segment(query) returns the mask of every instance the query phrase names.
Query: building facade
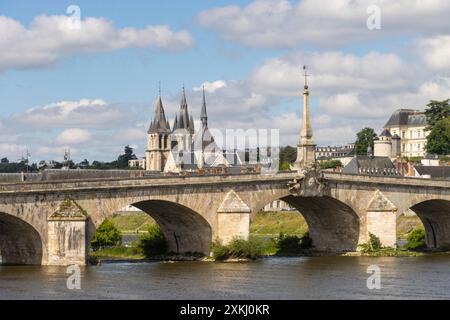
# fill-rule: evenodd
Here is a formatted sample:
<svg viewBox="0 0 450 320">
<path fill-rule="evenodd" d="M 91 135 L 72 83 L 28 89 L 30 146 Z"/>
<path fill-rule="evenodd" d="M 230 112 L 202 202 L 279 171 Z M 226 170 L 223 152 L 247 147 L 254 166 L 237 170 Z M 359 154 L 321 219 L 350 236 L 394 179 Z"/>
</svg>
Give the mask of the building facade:
<svg viewBox="0 0 450 320">
<path fill-rule="evenodd" d="M 388 130 L 392 136 L 400 136 L 400 149 L 402 157 L 424 157 L 426 154 L 425 148 L 427 140 L 427 136 L 429 133 L 426 129 L 427 125 L 425 113 L 418 110 L 408 109 L 399 109 L 394 112 L 383 128 Z"/>
<path fill-rule="evenodd" d="M 347 165 L 355 155 L 355 143 L 350 143 L 344 146 L 331 146 L 323 147 L 325 146 L 320 146 L 316 148 L 316 156 L 318 161 L 321 162 L 331 160 L 337 160 L 341 162 L 343 166 Z"/>
</svg>

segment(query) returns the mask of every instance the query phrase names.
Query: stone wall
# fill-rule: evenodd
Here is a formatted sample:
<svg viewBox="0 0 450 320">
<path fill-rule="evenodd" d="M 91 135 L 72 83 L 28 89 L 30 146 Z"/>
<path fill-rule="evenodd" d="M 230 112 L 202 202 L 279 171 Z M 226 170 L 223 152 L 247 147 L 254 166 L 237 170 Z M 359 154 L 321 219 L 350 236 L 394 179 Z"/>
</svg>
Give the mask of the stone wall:
<svg viewBox="0 0 450 320">
<path fill-rule="evenodd" d="M 430 244 L 450 244 L 450 187 L 443 182 L 415 179 L 406 179 L 328 174 L 326 191 L 323 197 L 301 197 L 290 195 L 287 184 L 295 175 L 282 173 L 274 176 L 252 175 L 192 177 L 177 177 L 126 179 L 47 182 L 0 185 L 0 226 L 5 226 L 0 233 L 0 248 L 11 248 L 9 256 L 25 263 L 39 261 L 44 264 L 69 263 L 80 262 L 96 229 L 105 219 L 131 203 L 157 219 L 170 243 L 170 250 L 176 252 L 208 252 L 211 241 L 218 240 L 228 242 L 234 237 L 247 238 L 250 218 L 271 201 L 281 199 L 296 207 L 306 218 L 314 244 L 321 250 L 356 250 L 357 245 L 367 241 L 369 232 L 377 234 L 385 245 L 392 245 L 395 238 L 395 210 L 402 211 L 412 207 L 422 220 L 431 223 L 426 232 Z M 66 198 L 73 199 L 86 213 L 84 243 L 82 223 L 70 219 L 52 220 L 52 215 L 60 210 Z"/>
</svg>

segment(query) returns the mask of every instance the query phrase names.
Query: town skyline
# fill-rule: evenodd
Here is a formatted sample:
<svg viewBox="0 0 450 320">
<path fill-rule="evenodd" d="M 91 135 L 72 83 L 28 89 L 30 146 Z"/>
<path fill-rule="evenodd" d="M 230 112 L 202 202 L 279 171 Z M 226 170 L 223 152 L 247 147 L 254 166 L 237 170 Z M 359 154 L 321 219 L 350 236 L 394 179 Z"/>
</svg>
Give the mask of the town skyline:
<svg viewBox="0 0 450 320">
<path fill-rule="evenodd" d="M 155 10 L 148 4 L 111 2 L 109 6 L 78 0 L 81 30 L 89 30 L 91 23 L 97 23 L 105 28 L 84 38 L 74 37 L 65 24 L 73 18 L 73 12 L 67 10 L 72 3 L 43 1 L 32 5 L 22 1 L 1 4 L 0 30 L 10 30 L 5 42 L 1 42 L 0 94 L 3 104 L 0 113 L 0 126 L 3 130 L 0 155 L 14 161 L 30 150 L 32 161 L 60 159 L 69 147 L 74 159 L 108 161 L 120 153 L 125 145 L 132 145 L 139 156 L 144 154 L 147 128 L 156 104 L 159 80 L 162 84 L 162 95 L 169 122 L 173 123 L 184 82 L 189 106 L 198 128 L 201 105 L 201 86 L 206 88 L 211 128 L 242 128 L 280 129 L 280 145 L 297 145 L 301 119 L 301 91 L 303 80 L 300 67 L 306 64 L 310 67 L 311 111 L 316 143 L 321 146 L 346 144 L 352 141 L 359 130 L 370 125 L 379 133 L 390 114 L 398 108 L 424 109 L 430 99 L 443 100 L 450 96 L 450 68 L 447 59 L 436 52 L 447 52 L 449 38 L 441 32 L 448 23 L 446 17 L 450 9 L 448 4 L 432 1 L 402 6 L 402 12 L 394 6 L 382 4 L 381 29 L 369 30 L 366 25 L 366 3 L 353 4 L 343 1 L 340 8 L 349 14 L 343 19 L 335 9 L 329 12 L 331 21 L 348 28 L 332 28 L 315 24 L 319 15 L 314 1 L 276 1 L 181 2 L 174 1 Z M 230 21 L 248 19 L 264 36 L 240 24 L 234 28 Z M 418 20 L 429 21 L 419 33 L 409 21 Z M 131 30 L 133 38 L 127 38 L 123 30 Z M 320 30 L 320 36 L 312 36 L 312 30 Z M 15 54 L 22 51 L 30 52 L 28 56 Z M 283 20 L 294 21 L 284 25 Z M 399 27 L 397 20 L 405 24 Z"/>
</svg>

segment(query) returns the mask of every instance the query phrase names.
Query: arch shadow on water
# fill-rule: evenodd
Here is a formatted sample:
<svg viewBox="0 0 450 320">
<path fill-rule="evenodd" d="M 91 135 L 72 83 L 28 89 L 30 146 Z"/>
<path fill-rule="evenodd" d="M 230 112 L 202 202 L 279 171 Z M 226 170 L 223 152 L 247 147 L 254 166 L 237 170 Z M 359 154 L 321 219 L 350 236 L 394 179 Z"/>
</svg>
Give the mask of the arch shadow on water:
<svg viewBox="0 0 450 320">
<path fill-rule="evenodd" d="M 42 257 L 43 253 L 42 248 L 42 241 L 40 236 L 34 227 L 17 217 L 1 212 L 0 213 L 0 245 L 2 264 L 13 265 L 40 265 L 42 262 Z"/>
</svg>

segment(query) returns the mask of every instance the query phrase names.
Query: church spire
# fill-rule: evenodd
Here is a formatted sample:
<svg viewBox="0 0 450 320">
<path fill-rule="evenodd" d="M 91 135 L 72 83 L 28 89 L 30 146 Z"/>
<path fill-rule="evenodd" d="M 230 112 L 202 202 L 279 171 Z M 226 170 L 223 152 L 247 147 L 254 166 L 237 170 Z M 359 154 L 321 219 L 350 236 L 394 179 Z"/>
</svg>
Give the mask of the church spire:
<svg viewBox="0 0 450 320">
<path fill-rule="evenodd" d="M 151 133 L 163 133 L 170 132 L 170 126 L 167 121 L 166 119 L 164 110 L 161 97 L 159 95 L 155 111 L 155 116 L 152 122 L 148 131 L 149 135 Z"/>
<path fill-rule="evenodd" d="M 181 129 L 186 129 L 188 130 L 190 126 L 190 122 L 188 108 L 185 90 L 184 84 L 181 98 L 179 114 L 178 123 L 178 128 Z"/>
<path fill-rule="evenodd" d="M 192 134 L 196 133 L 195 132 L 194 122 L 192 114 L 192 112 L 189 119 L 189 132 Z"/>
<path fill-rule="evenodd" d="M 206 108 L 206 104 L 205 89 L 203 85 L 203 100 L 201 114 L 200 119 L 201 117 L 202 126 L 203 128 L 207 128 L 208 124 L 207 122 L 208 120 Z"/>
<path fill-rule="evenodd" d="M 175 115 L 175 118 L 173 126 L 173 131 L 177 130 L 178 128 L 178 115 Z"/>
</svg>

